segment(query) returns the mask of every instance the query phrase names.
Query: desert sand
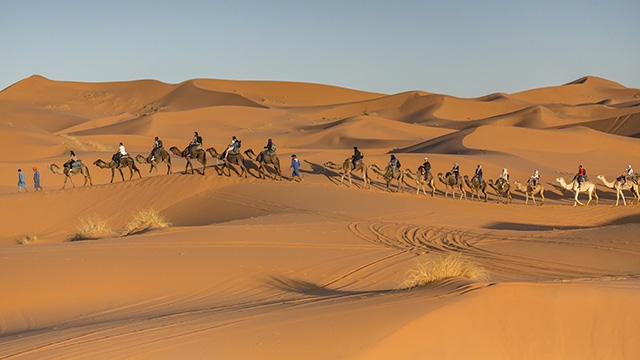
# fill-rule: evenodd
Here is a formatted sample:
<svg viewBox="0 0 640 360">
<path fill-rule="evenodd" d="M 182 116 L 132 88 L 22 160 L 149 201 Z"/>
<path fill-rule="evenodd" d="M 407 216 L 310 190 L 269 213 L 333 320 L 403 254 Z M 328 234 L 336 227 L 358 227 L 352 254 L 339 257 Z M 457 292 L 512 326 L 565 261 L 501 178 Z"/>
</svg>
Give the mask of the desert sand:
<svg viewBox="0 0 640 360">
<path fill-rule="evenodd" d="M 585 77 L 570 83 L 511 94 L 498 93 L 471 99 L 417 91 L 388 95 L 306 83 L 196 79 L 173 85 L 151 80 L 104 83 L 61 82 L 34 75 L 0 91 L 0 359 L 635 359 L 640 357 L 640 208 L 629 191 L 624 192 L 628 205 L 615 206 L 616 192 L 595 179 L 600 174 L 612 182 L 630 164 L 640 171 L 640 91 L 598 77 Z M 384 181 L 369 169 L 371 188 L 366 191 L 357 172 L 352 187 L 339 186 L 341 172 L 324 168 L 325 161 L 341 163 L 353 153 L 353 145 L 364 151 L 366 164 L 384 167 L 392 153 L 412 172 L 428 157 L 434 174 L 447 172 L 458 161 L 462 174 L 471 176 L 478 163 L 484 168 L 484 178 L 495 180 L 505 167 L 513 180 L 526 181 L 536 168 L 540 172 L 546 200 L 544 205 L 525 204 L 524 194 L 514 190 L 512 204 L 502 204 L 489 188 L 489 201 L 467 200 L 444 199 L 444 185 L 436 180 L 435 196 L 416 194 L 416 183 L 406 178 L 404 192 L 387 191 Z M 234 135 L 242 139 L 242 150 L 261 151 L 270 137 L 277 144 L 284 180 L 258 179 L 257 164 L 245 157 L 249 175 L 219 174 L 220 163 L 207 154 L 206 174 L 195 160 L 195 174 L 185 173 L 186 160 L 172 155 L 173 174 L 161 163 L 158 176 L 145 164 L 136 164 L 143 176 L 115 175 L 92 164 L 97 159 L 108 161 L 122 141 L 131 155 L 148 155 L 156 135 L 169 147 L 185 148 L 196 130 L 203 138 L 205 147 L 223 151 Z M 438 254 L 458 254 L 486 271 L 485 279 L 452 276 L 412 289 L 403 289 L 403 282 L 418 263 Z M 573 192 L 561 190 L 555 178 L 571 179 L 581 163 L 596 186 L 599 202 L 574 207 Z M 63 165 L 71 148 L 88 167 L 93 185 L 84 186 L 80 174 L 62 190 L 64 176 L 50 172 L 49 164 Z M 155 209 L 171 226 L 150 220 L 124 237 L 117 231 L 143 209 Z M 111 231 L 82 240 L 69 241 L 88 218 L 103 220 Z M 291 181 L 291 154 L 300 158 L 303 182 Z M 34 192 L 32 179 L 34 165 L 40 170 L 44 192 Z M 17 168 L 24 171 L 29 192 L 17 193 Z"/>
</svg>

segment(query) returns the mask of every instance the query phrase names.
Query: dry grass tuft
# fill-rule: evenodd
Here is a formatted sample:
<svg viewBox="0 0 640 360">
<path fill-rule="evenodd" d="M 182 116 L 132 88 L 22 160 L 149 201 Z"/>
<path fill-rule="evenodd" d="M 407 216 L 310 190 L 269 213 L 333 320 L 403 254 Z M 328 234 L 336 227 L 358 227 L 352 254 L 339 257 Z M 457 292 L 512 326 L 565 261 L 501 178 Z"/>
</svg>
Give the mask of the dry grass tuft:
<svg viewBox="0 0 640 360">
<path fill-rule="evenodd" d="M 94 147 L 99 151 L 104 152 L 112 152 L 116 150 L 113 147 L 105 145 L 96 141 L 90 140 L 88 142 L 87 140 L 87 145 Z"/>
<path fill-rule="evenodd" d="M 18 243 L 23 245 L 30 244 L 38 240 L 37 236 L 32 234 L 33 235 L 29 235 L 17 240 Z"/>
<path fill-rule="evenodd" d="M 485 281 L 489 279 L 488 272 L 484 269 L 470 260 L 466 259 L 457 253 L 442 253 L 429 256 L 426 260 L 417 263 L 417 269 L 410 270 L 406 279 L 400 286 L 400 288 L 409 289 L 422 286 L 452 277 L 461 277 L 473 280 Z"/>
<path fill-rule="evenodd" d="M 59 136 L 60 136 L 64 139 L 63 143 L 68 147 L 79 148 L 83 150 L 87 150 L 84 144 L 74 136 L 66 134 L 60 134 Z"/>
<path fill-rule="evenodd" d="M 111 236 L 115 233 L 108 227 L 107 221 L 96 217 L 95 219 L 90 217 L 82 219 L 76 233 L 68 241 L 74 241 L 90 239 L 95 239 L 106 236 Z"/>
<path fill-rule="evenodd" d="M 126 224 L 119 231 L 120 236 L 126 236 L 132 234 L 143 231 L 155 225 L 161 227 L 168 227 L 172 224 L 166 220 L 166 218 L 154 209 L 149 208 L 140 211 Z"/>
</svg>

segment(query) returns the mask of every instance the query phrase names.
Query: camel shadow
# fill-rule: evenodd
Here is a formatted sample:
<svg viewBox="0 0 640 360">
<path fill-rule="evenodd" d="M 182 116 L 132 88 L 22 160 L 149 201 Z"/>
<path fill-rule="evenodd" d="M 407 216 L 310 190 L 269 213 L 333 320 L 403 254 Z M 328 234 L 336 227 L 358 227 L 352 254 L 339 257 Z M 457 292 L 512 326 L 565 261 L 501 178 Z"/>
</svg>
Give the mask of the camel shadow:
<svg viewBox="0 0 640 360">
<path fill-rule="evenodd" d="M 335 176 L 339 178 L 340 174 L 331 169 L 325 168 L 322 164 L 313 163 L 307 160 L 303 161 L 310 166 L 312 170 L 304 170 L 300 169 L 300 172 L 307 174 L 322 174 L 330 181 L 334 184 L 339 185 L 339 180 L 334 180 Z"/>
</svg>

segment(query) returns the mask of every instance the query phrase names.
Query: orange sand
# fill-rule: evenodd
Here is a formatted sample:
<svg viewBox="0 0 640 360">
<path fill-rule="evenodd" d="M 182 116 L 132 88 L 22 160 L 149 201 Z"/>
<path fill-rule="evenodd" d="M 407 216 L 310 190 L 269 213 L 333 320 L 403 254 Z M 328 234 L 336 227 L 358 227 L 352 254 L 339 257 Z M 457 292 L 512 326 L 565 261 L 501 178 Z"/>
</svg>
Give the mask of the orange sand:
<svg viewBox="0 0 640 360">
<path fill-rule="evenodd" d="M 55 82 L 35 75 L 0 92 L 0 306 L 0 359 L 258 359 L 640 359 L 640 226 L 639 205 L 615 206 L 616 193 L 595 179 L 599 173 L 613 181 L 629 163 L 640 170 L 640 90 L 589 76 L 566 85 L 469 99 L 419 92 L 384 95 L 314 84 L 197 79 L 174 85 L 149 80 L 114 83 Z M 472 175 L 477 163 L 483 166 L 485 179 L 495 179 L 506 166 L 513 180 L 525 181 L 538 168 L 547 192 L 544 206 L 524 205 L 524 193 L 514 192 L 512 205 L 499 204 L 492 189 L 488 202 L 444 199 L 444 185 L 436 181 L 436 197 L 417 195 L 414 181 L 407 179 L 404 193 L 390 192 L 372 170 L 372 189 L 364 190 L 358 173 L 351 188 L 338 186 L 340 173 L 321 166 L 327 161 L 342 163 L 357 145 L 365 154 L 365 162 L 383 167 L 392 152 L 413 172 L 427 155 L 437 175 L 459 162 L 462 175 Z M 218 175 L 216 161 L 208 155 L 206 176 L 184 174 L 185 160 L 173 155 L 174 174 L 148 174 L 149 165 L 138 164 L 143 177 L 110 180 L 111 171 L 91 165 L 97 159 L 109 160 L 121 140 L 132 155 L 149 153 L 155 135 L 162 138 L 166 147 L 185 148 L 195 130 L 204 137 L 204 146 L 223 151 L 233 134 L 242 139 L 242 149 L 261 150 L 269 137 L 276 142 L 285 180 L 257 179 L 257 164 L 247 158 L 248 178 Z M 477 281 L 455 277 L 412 290 L 399 289 L 409 270 L 431 253 L 460 253 L 488 271 L 489 281 Z M 68 242 L 84 217 L 104 218 L 113 230 L 122 227 L 139 209 L 155 208 L 173 224 L 168 228 L 156 226 L 129 236 L 106 235 L 96 239 Z M 556 176 L 570 180 L 580 163 L 585 166 L 601 197 L 597 206 L 573 207 L 573 195 L 557 187 Z M 64 164 L 71 148 L 88 166 L 94 185 L 83 187 L 80 175 L 62 191 L 63 176 L 48 171 L 49 163 Z M 290 182 L 290 154 L 299 156 L 304 183 Z M 17 168 L 23 168 L 30 193 L 16 193 Z M 44 192 L 33 192 L 32 166 L 40 168 Z M 17 244 L 29 234 L 38 237 L 31 244 Z"/>
</svg>

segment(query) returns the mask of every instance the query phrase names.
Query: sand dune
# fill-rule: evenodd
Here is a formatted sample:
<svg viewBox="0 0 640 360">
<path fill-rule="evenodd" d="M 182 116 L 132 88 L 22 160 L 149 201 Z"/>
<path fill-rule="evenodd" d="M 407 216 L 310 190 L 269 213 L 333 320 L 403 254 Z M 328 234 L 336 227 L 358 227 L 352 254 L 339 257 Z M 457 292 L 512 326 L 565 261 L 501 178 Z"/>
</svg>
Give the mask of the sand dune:
<svg viewBox="0 0 640 360">
<path fill-rule="evenodd" d="M 615 206 L 616 192 L 598 183 L 599 205 L 573 208 L 573 194 L 558 187 L 555 177 L 571 178 L 582 163 L 593 181 L 599 173 L 615 179 L 629 163 L 639 168 L 640 146 L 637 112 L 639 91 L 601 78 L 585 77 L 568 84 L 510 94 L 500 93 L 469 99 L 418 91 L 387 95 L 307 83 L 197 79 L 171 85 L 151 80 L 110 83 L 81 83 L 54 81 L 35 75 L 0 92 L 0 283 L 5 291 L 0 301 L 0 359 L 173 359 L 177 358 L 346 359 L 442 359 L 639 358 L 640 350 L 633 335 L 640 331 L 639 293 L 640 283 L 640 205 Z M 341 171 L 324 168 L 325 161 L 343 162 L 357 145 L 365 154 L 365 163 L 384 167 L 392 153 L 412 172 L 428 157 L 434 174 L 447 171 L 458 161 L 462 175 L 471 175 L 478 164 L 483 166 L 485 179 L 494 179 L 507 166 L 512 180 L 526 181 L 534 169 L 540 170 L 545 191 L 545 206 L 524 205 L 524 193 L 514 192 L 512 205 L 501 204 L 491 189 L 488 202 L 444 199 L 444 186 L 437 181 L 435 196 L 416 195 L 416 182 L 407 179 L 404 193 L 387 192 L 384 180 L 370 171 L 371 190 L 362 190 L 361 173 L 355 174 L 353 188 L 339 186 Z M 186 160 L 172 155 L 173 174 L 167 174 L 165 164 L 149 176 L 149 164 L 136 164 L 143 176 L 114 173 L 91 164 L 97 159 L 109 160 L 121 141 L 132 155 L 149 155 L 155 135 L 161 137 L 167 147 L 185 148 L 196 130 L 204 137 L 204 146 L 223 151 L 233 134 L 242 140 L 241 150 L 261 151 L 270 137 L 277 145 L 284 181 L 257 179 L 258 163 L 245 158 L 249 177 L 219 175 L 220 163 L 207 154 L 206 175 L 184 173 Z M 485 271 L 489 278 L 473 279 L 454 274 L 410 291 L 401 287 L 410 270 L 436 255 L 458 254 Z M 46 169 L 52 163 L 62 166 L 73 149 L 88 167 L 94 185 L 83 187 L 81 175 L 61 190 L 64 178 Z M 173 224 L 167 228 L 147 219 L 125 237 L 121 231 L 139 212 L 152 208 Z M 104 220 L 108 229 L 77 239 L 87 219 Z M 303 183 L 291 182 L 290 154 L 300 157 Z M 30 193 L 16 193 L 17 168 L 23 168 Z M 39 167 L 44 192 L 33 192 L 31 167 Z"/>
</svg>

